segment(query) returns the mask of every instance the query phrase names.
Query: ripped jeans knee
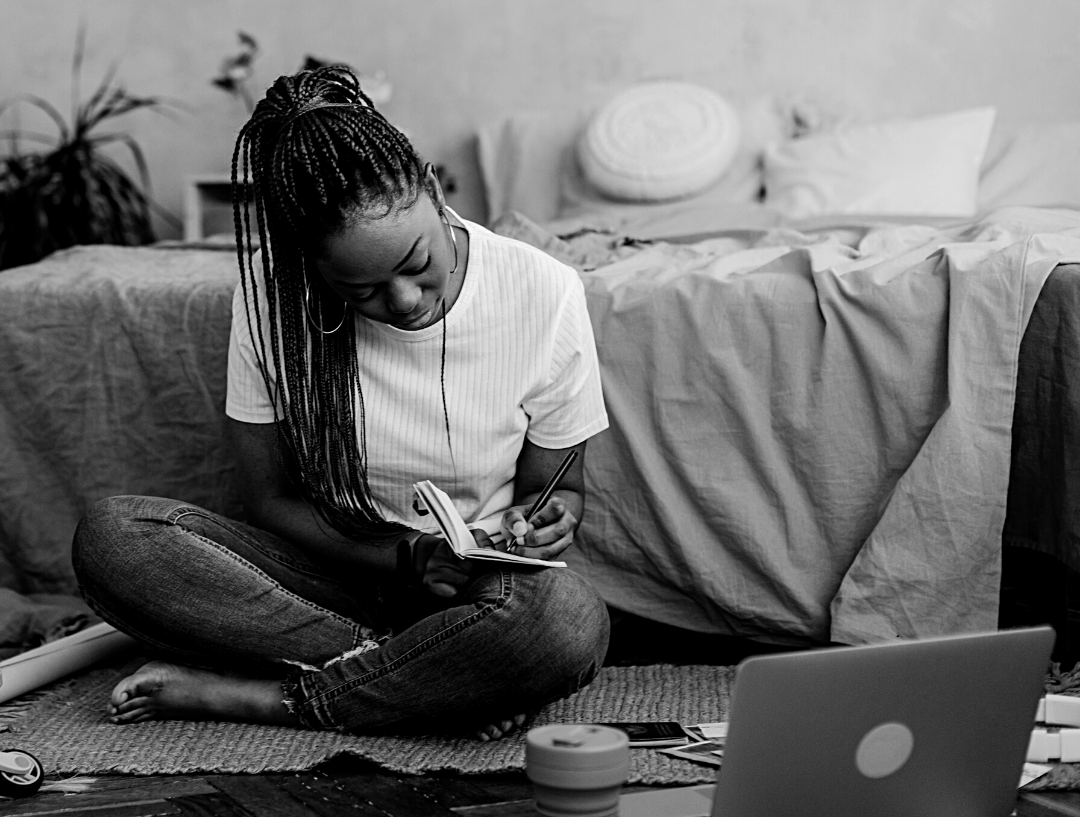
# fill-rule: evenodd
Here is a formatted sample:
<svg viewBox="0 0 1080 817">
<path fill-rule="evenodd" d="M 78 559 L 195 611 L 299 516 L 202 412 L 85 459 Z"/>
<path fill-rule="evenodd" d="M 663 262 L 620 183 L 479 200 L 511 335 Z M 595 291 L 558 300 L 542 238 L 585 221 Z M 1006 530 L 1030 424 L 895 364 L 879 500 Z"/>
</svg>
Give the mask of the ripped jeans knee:
<svg viewBox="0 0 1080 817">
<path fill-rule="evenodd" d="M 374 648 L 334 661 L 313 672 L 296 672 L 286 683 L 286 702 L 293 714 L 310 727 L 357 731 L 380 730 L 391 726 L 433 728 L 483 722 L 529 712 L 576 691 L 596 676 L 606 653 L 609 629 L 606 607 L 589 584 L 574 573 L 560 569 L 535 572 L 495 571 L 479 577 L 455 606 L 426 617 Z"/>
</svg>

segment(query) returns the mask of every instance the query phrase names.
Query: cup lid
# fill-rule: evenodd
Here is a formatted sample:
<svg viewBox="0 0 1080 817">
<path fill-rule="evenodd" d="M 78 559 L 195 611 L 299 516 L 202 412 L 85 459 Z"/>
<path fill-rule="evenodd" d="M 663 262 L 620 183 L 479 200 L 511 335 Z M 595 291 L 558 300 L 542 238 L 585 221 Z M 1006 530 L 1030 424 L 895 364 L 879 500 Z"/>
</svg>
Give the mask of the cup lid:
<svg viewBox="0 0 1080 817">
<path fill-rule="evenodd" d="M 526 758 L 527 766 L 532 766 L 570 770 L 607 770 L 625 765 L 628 761 L 629 739 L 625 732 L 610 727 L 590 724 L 551 724 L 530 729 L 527 735 Z"/>
</svg>

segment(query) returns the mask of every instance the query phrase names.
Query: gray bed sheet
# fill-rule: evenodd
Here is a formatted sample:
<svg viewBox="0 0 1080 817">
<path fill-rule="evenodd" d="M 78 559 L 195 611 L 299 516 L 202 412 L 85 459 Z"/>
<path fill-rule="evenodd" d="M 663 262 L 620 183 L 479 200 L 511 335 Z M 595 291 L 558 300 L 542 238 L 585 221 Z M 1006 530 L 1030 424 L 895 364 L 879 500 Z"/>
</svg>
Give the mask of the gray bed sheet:
<svg viewBox="0 0 1080 817">
<path fill-rule="evenodd" d="M 690 245 L 628 250 L 626 242 L 553 237 L 524 221 L 506 225 L 508 231 L 590 269 L 584 274 L 612 428 L 592 441 L 586 463 L 589 502 L 578 547 L 567 557 L 614 606 L 646 618 L 705 632 L 731 633 L 790 643 L 860 642 L 995 628 L 1001 573 L 1001 542 L 1010 474 L 1010 435 L 1021 337 L 1043 282 L 1059 262 L 1076 259 L 1080 213 L 1010 207 L 978 221 L 931 226 L 878 219 L 838 220 L 802 230 L 736 231 Z"/>
<path fill-rule="evenodd" d="M 232 295 L 238 279 L 235 253 L 227 251 L 89 246 L 61 251 L 38 263 L 0 272 L 0 498 L 0 586 L 25 594 L 78 592 L 70 563 L 70 545 L 75 525 L 92 502 L 111 495 L 134 493 L 176 497 L 232 516 L 240 513 L 231 458 L 224 446 L 224 396 Z"/>
<path fill-rule="evenodd" d="M 587 460 L 589 507 L 572 561 L 616 608 L 692 629 L 774 638 L 854 641 L 995 625 L 1017 347 L 1042 282 L 1065 251 L 1042 246 L 981 279 L 971 268 L 1031 230 L 1065 241 L 1080 228 L 1080 215 L 1023 211 L 945 231 L 909 225 L 884 232 L 857 225 L 848 233 L 773 231 L 677 246 L 580 236 L 570 241 L 525 234 L 583 271 L 613 427 L 590 442 Z M 235 253 L 223 249 L 75 247 L 33 265 L 0 273 L 0 586 L 23 595 L 77 593 L 69 561 L 71 538 L 81 514 L 98 498 L 127 493 L 169 496 L 240 518 L 234 466 L 225 443 L 224 399 L 231 299 L 237 280 Z M 927 268 L 926 241 L 941 243 Z M 856 269 L 876 252 L 879 264 Z"/>
</svg>

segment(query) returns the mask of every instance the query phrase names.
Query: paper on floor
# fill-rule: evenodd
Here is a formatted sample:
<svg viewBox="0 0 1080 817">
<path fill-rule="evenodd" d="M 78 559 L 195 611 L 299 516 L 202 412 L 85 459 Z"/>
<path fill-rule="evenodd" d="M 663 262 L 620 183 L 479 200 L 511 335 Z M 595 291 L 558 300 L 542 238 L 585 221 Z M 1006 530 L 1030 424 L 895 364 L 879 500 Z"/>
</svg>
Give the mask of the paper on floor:
<svg viewBox="0 0 1080 817">
<path fill-rule="evenodd" d="M 105 623 L 101 623 L 0 662 L 0 704 L 134 647 L 137 642 Z"/>
</svg>

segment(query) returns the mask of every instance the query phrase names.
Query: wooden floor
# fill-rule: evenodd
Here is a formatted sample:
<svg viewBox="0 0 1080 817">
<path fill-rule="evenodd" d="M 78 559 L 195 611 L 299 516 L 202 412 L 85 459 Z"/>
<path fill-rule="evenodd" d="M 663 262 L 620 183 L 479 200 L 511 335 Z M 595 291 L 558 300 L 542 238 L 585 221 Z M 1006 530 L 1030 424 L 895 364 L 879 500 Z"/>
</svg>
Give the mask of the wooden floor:
<svg viewBox="0 0 1080 817">
<path fill-rule="evenodd" d="M 88 792 L 77 794 L 43 792 L 23 800 L 0 800 L 0 816 L 54 817 L 156 817 L 160 815 L 196 815 L 210 817 L 441 817 L 535 817 L 530 786 L 523 774 L 476 776 L 445 775 L 407 776 L 389 774 L 364 761 L 343 758 L 326 763 L 311 772 L 255 775 L 209 775 L 134 777 L 122 776 L 97 778 Z M 1016 817 L 1080 817 L 1080 792 L 1050 792 L 1019 795 Z"/>
<path fill-rule="evenodd" d="M 523 773 L 478 776 L 450 774 L 413 776 L 388 773 L 374 764 L 354 758 L 338 758 L 307 772 L 257 775 L 105 776 L 95 778 L 84 793 L 42 792 L 23 800 L 0 799 L 0 817 L 55 815 L 59 817 L 155 817 L 159 815 L 202 815 L 206 817 L 367 817 L 522 817 L 535 815 L 530 784 Z M 640 622 L 615 630 L 609 664 L 671 663 L 733 664 L 762 647 L 738 640 L 687 634 Z M 1016 817 L 1080 817 L 1080 792 L 1023 793 L 1018 799 Z M 4 736 L 0 735 L 0 748 L 6 748 Z"/>
<path fill-rule="evenodd" d="M 155 815 L 204 815 L 218 817 L 329 817 L 339 815 L 391 817 L 480 817 L 533 814 L 530 787 L 523 774 L 473 777 L 447 775 L 403 776 L 389 774 L 364 761 L 342 758 L 305 773 L 246 775 L 202 775 L 142 777 L 98 777 L 87 793 L 67 794 L 44 792 L 19 801 L 0 801 L 0 815 L 66 815 L 93 815 L 97 817 L 151 817 Z"/>
</svg>

